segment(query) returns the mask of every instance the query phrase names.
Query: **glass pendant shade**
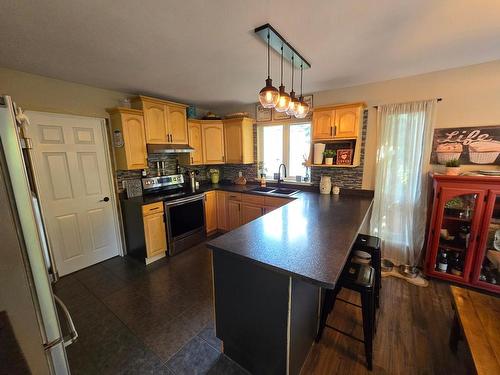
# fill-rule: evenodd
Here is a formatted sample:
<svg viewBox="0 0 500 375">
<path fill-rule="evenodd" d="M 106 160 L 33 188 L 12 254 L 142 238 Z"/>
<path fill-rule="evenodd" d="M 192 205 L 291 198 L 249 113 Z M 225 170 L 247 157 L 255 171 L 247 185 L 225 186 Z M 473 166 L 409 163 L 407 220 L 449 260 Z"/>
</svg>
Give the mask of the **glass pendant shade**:
<svg viewBox="0 0 500 375">
<path fill-rule="evenodd" d="M 308 114 L 310 109 L 308 104 L 304 101 L 302 95 L 299 99 L 299 103 L 296 110 L 295 117 L 300 118 L 305 118 Z"/>
<path fill-rule="evenodd" d="M 280 95 L 279 90 L 272 85 L 272 79 L 268 78 L 266 81 L 266 85 L 259 93 L 259 100 L 261 104 L 264 108 L 275 108 L 279 101 Z"/>
<path fill-rule="evenodd" d="M 281 113 L 287 111 L 289 107 L 289 104 L 291 99 L 289 95 L 285 92 L 285 88 L 282 84 L 279 88 L 279 99 L 277 104 L 275 108 L 276 111 Z"/>
<path fill-rule="evenodd" d="M 290 94 L 290 100 L 289 104 L 288 109 L 286 112 L 287 114 L 291 116 L 295 116 L 297 109 L 297 108 L 299 104 L 299 100 L 296 98 L 295 97 L 295 92 L 292 90 Z"/>
</svg>

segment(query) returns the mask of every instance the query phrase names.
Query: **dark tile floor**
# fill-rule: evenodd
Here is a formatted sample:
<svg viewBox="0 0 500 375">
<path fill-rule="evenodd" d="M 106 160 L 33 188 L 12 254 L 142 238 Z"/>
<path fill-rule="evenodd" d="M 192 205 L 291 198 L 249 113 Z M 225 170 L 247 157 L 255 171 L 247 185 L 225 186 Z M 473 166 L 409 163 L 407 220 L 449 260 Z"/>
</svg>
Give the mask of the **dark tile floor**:
<svg viewBox="0 0 500 375">
<path fill-rule="evenodd" d="M 65 303 L 70 311 L 79 334 L 78 341 L 66 349 L 72 374 L 248 374 L 242 368 L 221 353 L 221 342 L 214 336 L 213 321 L 211 267 L 209 250 L 202 244 L 172 258 L 165 258 L 147 267 L 133 259 L 117 257 L 62 278 L 55 286 L 55 292 Z"/>
</svg>

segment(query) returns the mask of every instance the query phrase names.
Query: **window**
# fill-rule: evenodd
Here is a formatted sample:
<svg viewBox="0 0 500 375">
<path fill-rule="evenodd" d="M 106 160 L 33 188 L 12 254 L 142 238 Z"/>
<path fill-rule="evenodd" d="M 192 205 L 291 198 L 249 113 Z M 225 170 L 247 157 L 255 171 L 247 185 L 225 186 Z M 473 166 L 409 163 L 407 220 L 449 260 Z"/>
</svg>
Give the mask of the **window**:
<svg viewBox="0 0 500 375">
<path fill-rule="evenodd" d="M 297 176 L 306 177 L 306 169 L 304 162 L 308 160 L 310 149 L 311 123 L 304 123 L 302 124 L 264 125 L 259 126 L 258 131 L 258 160 L 264 164 L 266 179 L 274 179 L 274 174 L 278 172 L 279 164 L 284 163 L 287 169 L 287 179 L 295 181 Z"/>
</svg>

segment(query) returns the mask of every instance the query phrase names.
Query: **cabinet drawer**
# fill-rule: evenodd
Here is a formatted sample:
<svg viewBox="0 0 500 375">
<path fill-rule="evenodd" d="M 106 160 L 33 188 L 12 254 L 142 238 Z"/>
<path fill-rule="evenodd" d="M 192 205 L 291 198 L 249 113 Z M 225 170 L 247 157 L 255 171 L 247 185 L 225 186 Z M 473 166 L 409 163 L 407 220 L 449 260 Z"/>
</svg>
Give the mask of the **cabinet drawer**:
<svg viewBox="0 0 500 375">
<path fill-rule="evenodd" d="M 155 202 L 155 203 L 144 205 L 142 206 L 142 210 L 143 216 L 144 216 L 157 213 L 162 213 L 163 211 L 163 202 Z"/>
<path fill-rule="evenodd" d="M 284 205 L 290 202 L 291 200 L 291 199 L 272 197 L 265 197 L 265 205 L 268 206 L 279 207 Z"/>
<path fill-rule="evenodd" d="M 229 192 L 227 193 L 227 197 L 230 201 L 231 200 L 241 201 L 242 194 L 240 193 L 236 193 Z"/>
<path fill-rule="evenodd" d="M 258 205 L 264 205 L 264 198 L 266 197 L 256 195 L 248 194 L 242 194 L 241 198 L 243 202 L 252 203 Z"/>
</svg>

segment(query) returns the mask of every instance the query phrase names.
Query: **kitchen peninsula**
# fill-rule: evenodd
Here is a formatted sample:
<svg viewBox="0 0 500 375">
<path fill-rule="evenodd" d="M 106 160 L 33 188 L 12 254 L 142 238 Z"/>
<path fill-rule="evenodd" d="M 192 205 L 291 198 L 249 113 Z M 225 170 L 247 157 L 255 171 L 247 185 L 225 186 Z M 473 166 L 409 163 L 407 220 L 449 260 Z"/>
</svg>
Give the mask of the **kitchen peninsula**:
<svg viewBox="0 0 500 375">
<path fill-rule="evenodd" d="M 216 334 L 224 343 L 224 353 L 254 374 L 298 374 L 316 335 L 322 290 L 334 288 L 357 235 L 368 224 L 373 196 L 372 192 L 344 192 L 339 196 L 322 195 L 309 192 L 300 192 L 294 201 L 220 237 L 210 241 L 207 245 L 213 252 L 213 276 L 214 282 Z"/>
</svg>

